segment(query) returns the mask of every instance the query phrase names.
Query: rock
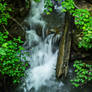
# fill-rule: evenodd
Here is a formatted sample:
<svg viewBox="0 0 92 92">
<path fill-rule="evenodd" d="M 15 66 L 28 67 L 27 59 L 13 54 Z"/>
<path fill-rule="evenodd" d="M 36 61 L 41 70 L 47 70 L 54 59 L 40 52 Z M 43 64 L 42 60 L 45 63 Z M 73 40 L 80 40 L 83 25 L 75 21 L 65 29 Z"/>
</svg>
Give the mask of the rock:
<svg viewBox="0 0 92 92">
<path fill-rule="evenodd" d="M 54 34 L 55 37 L 56 35 L 61 34 L 61 30 L 57 27 L 53 27 L 55 28 L 50 28 L 46 30 L 46 36 L 48 36 L 50 34 Z"/>
<path fill-rule="evenodd" d="M 35 29 L 37 34 L 41 37 L 42 35 L 42 31 L 44 31 L 42 26 L 39 24 L 38 24 L 34 26 L 34 30 Z"/>
<path fill-rule="evenodd" d="M 30 26 L 31 27 L 29 23 L 26 21 L 25 20 L 22 24 L 22 26 L 23 26 L 25 30 L 30 30 Z"/>
</svg>

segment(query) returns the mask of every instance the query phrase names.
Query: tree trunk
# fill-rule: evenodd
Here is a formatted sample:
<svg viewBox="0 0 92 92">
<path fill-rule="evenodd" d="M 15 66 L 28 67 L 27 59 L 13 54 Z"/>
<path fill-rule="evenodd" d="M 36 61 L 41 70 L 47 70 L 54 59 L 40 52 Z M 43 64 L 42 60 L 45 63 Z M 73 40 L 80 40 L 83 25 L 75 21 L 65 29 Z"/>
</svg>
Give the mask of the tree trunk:
<svg viewBox="0 0 92 92">
<path fill-rule="evenodd" d="M 71 25 L 70 21 L 71 23 L 71 19 L 68 13 L 66 13 L 65 18 L 65 26 L 63 36 L 62 35 L 61 40 L 59 46 L 59 53 L 57 61 L 56 70 L 56 77 L 59 78 L 63 75 L 66 76 L 68 71 L 68 65 L 70 54 L 71 40 L 70 31 Z"/>
</svg>

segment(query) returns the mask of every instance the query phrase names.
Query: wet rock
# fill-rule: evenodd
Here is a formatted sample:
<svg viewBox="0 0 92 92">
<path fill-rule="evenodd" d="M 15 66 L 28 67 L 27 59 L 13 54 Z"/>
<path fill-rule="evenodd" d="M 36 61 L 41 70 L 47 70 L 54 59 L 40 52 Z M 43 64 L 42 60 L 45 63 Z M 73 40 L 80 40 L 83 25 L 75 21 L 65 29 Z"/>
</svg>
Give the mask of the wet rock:
<svg viewBox="0 0 92 92">
<path fill-rule="evenodd" d="M 23 26 L 25 30 L 30 30 L 30 24 L 26 21 L 25 20 L 22 24 L 22 26 Z"/>
<path fill-rule="evenodd" d="M 39 24 L 34 24 L 33 22 L 30 26 L 29 23 L 27 23 L 27 26 L 28 30 L 32 30 L 36 31 L 37 35 L 41 37 L 42 37 L 42 31 L 44 31 L 43 28 L 43 26 Z"/>
<path fill-rule="evenodd" d="M 47 29 L 46 31 L 46 35 L 53 34 L 57 35 L 58 34 L 62 31 L 58 30 L 60 29 L 56 27 L 56 28 Z"/>
<path fill-rule="evenodd" d="M 43 32 L 42 27 L 40 24 L 31 24 L 30 26 L 29 22 L 25 21 L 22 23 L 22 25 L 25 29 L 27 31 L 33 30 L 36 31 L 37 35 L 41 37 L 42 35 L 42 30 Z"/>
<path fill-rule="evenodd" d="M 41 37 L 42 35 L 42 31 L 45 31 L 41 29 L 43 28 L 40 24 L 36 24 L 38 25 L 35 25 L 35 29 L 37 34 Z"/>
<path fill-rule="evenodd" d="M 49 29 L 46 30 L 46 36 L 51 35 L 49 34 L 53 34 L 53 38 L 52 41 L 55 46 L 58 45 L 59 45 L 59 44 L 61 37 L 62 33 L 61 28 L 57 27 Z"/>
<path fill-rule="evenodd" d="M 24 44 L 25 48 L 29 49 L 30 48 L 31 48 L 37 45 L 37 43 L 38 45 L 41 40 L 41 38 L 37 35 L 35 30 L 32 29 L 31 31 L 26 31 L 26 42 Z M 31 39 L 31 40 L 30 41 L 30 39 Z"/>
</svg>

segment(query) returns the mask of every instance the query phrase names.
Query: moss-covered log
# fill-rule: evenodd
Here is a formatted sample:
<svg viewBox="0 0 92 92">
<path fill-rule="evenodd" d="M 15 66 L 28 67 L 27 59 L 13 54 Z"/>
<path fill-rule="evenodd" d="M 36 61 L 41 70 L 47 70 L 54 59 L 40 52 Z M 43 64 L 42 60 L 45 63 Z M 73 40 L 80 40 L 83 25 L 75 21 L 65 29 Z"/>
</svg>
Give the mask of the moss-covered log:
<svg viewBox="0 0 92 92">
<path fill-rule="evenodd" d="M 59 47 L 59 53 L 57 61 L 56 70 L 56 77 L 59 78 L 63 75 L 66 76 L 67 74 L 68 69 L 68 65 L 70 53 L 71 41 L 70 31 L 71 25 L 70 27 L 71 23 L 70 22 L 71 18 L 70 20 L 69 15 L 68 17 L 66 12 L 66 14 L 65 17 L 66 15 L 65 20 L 65 26 L 63 36 L 62 35 Z"/>
</svg>

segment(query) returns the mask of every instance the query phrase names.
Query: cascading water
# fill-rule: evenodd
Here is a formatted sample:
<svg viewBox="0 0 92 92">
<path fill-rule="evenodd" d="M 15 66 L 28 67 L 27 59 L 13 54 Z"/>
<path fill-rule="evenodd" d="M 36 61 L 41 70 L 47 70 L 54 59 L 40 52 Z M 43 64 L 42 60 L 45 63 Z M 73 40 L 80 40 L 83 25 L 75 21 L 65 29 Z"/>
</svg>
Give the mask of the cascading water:
<svg viewBox="0 0 92 92">
<path fill-rule="evenodd" d="M 34 48 L 33 47 L 33 52 L 30 60 L 33 62 L 30 63 L 32 67 L 28 70 L 28 76 L 25 81 L 26 81 L 26 85 L 28 91 L 29 90 L 32 88 L 36 88 L 34 89 L 37 90 L 42 86 L 47 86 L 51 85 L 50 83 L 52 82 L 51 78 L 55 76 L 55 68 L 57 56 L 57 52 L 53 54 L 52 51 L 51 37 L 49 37 L 49 41 L 47 44 L 47 38 L 44 42 L 40 42 L 39 45 Z"/>
<path fill-rule="evenodd" d="M 25 79 L 24 78 L 24 82 L 21 87 L 15 90 L 18 92 L 85 92 L 90 92 L 87 87 L 84 89 L 79 89 L 77 90 L 73 88 L 69 81 L 71 78 L 72 80 L 73 74 L 72 69 L 69 70 L 69 75 L 67 76 L 68 78 L 62 82 L 63 81 L 57 81 L 55 75 L 56 64 L 58 53 L 58 48 L 57 48 L 55 43 L 58 39 L 60 37 L 59 33 L 55 38 L 54 36 L 56 35 L 52 34 L 49 34 L 46 38 L 44 34 L 46 33 L 45 27 L 48 25 L 48 27 L 51 27 L 52 25 L 52 28 L 61 26 L 63 28 L 64 19 L 64 15 L 58 11 L 61 8 L 57 8 L 57 12 L 53 13 L 49 16 L 45 16 L 45 18 L 42 18 L 41 14 L 43 13 L 44 7 L 44 0 L 40 0 L 42 1 L 39 3 L 34 2 L 34 0 L 31 0 L 31 10 L 28 19 L 26 19 L 27 23 L 28 21 L 30 25 L 30 30 L 26 30 L 26 41 L 24 45 L 25 49 L 26 47 L 26 52 L 30 53 L 29 54 L 29 56 L 26 56 L 27 61 L 29 61 L 30 66 L 28 70 L 26 71 L 26 75 L 27 75 Z M 39 29 L 35 28 L 38 24 L 39 25 L 42 27 L 42 35 L 39 36 L 37 33 L 37 30 L 39 33 Z M 61 28 L 60 30 L 62 30 Z M 53 40 L 54 38 L 54 42 Z M 53 50 L 54 48 L 54 52 Z M 88 91 L 85 91 L 86 90 Z"/>
<path fill-rule="evenodd" d="M 34 91 L 41 92 L 48 92 L 46 91 L 52 92 L 50 88 L 54 86 L 55 87 L 54 90 L 56 92 L 55 90 L 57 90 L 56 87 L 60 87 L 64 84 L 61 82 L 59 83 L 54 80 L 56 80 L 55 77 L 55 71 L 57 58 L 58 48 L 53 54 L 52 49 L 53 45 L 52 42 L 53 34 L 49 35 L 45 40 L 42 40 L 41 37 L 40 37 L 36 34 L 36 30 L 34 29 L 30 29 L 32 30 L 27 30 L 26 33 L 27 33 L 26 38 L 26 43 L 29 48 L 33 46 L 32 45 L 32 44 L 37 43 L 37 45 L 33 48 L 32 48 L 31 53 L 32 53 L 30 57 L 26 57 L 27 60 L 30 61 L 30 66 L 32 67 L 26 71 L 27 77 L 25 80 L 25 81 L 22 86 L 22 87 L 24 90 L 24 92 L 36 92 Z M 43 5 L 44 7 L 44 0 L 40 0 L 42 1 L 40 3 L 36 3 L 33 1 L 31 2 L 32 6 L 31 4 L 32 7 L 29 18 L 28 19 L 29 24 L 30 22 L 30 26 L 40 24 L 42 28 L 42 37 L 44 37 L 44 30 L 45 32 L 44 27 L 46 26 L 46 22 L 45 21 L 41 19 L 41 13 L 42 13 L 44 9 Z M 46 89 L 46 87 L 48 88 L 43 91 L 42 91 L 45 86 Z M 50 90 L 47 90 L 48 89 Z"/>
</svg>

